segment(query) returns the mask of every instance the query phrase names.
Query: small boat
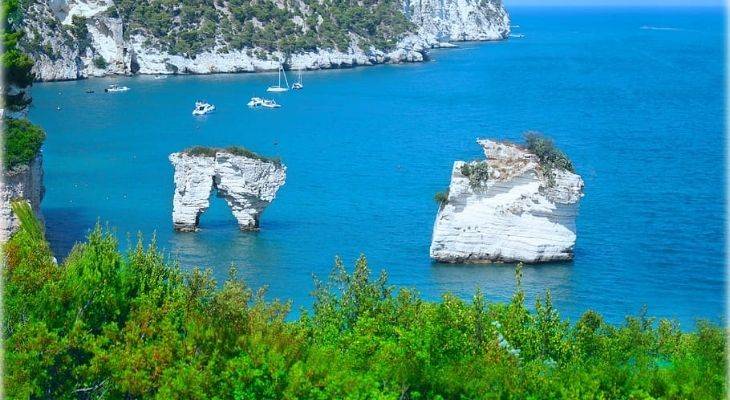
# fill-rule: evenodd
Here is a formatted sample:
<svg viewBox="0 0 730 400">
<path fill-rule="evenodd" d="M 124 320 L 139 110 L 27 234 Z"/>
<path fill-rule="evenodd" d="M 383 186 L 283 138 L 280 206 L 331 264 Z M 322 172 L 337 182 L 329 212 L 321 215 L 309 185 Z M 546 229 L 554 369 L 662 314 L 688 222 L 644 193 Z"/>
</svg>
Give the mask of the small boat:
<svg viewBox="0 0 730 400">
<path fill-rule="evenodd" d="M 215 110 L 215 106 L 206 102 L 200 101 L 196 101 L 195 106 L 195 107 L 192 112 L 192 115 L 204 115 L 209 113 Z"/>
<path fill-rule="evenodd" d="M 279 108 L 282 106 L 273 100 L 268 100 L 264 99 L 261 105 L 262 106 L 268 108 Z"/>
<path fill-rule="evenodd" d="M 153 79 L 157 80 L 166 79 L 167 79 L 167 75 L 155 75 Z"/>
<path fill-rule="evenodd" d="M 263 101 L 264 100 L 258 97 L 252 97 L 248 103 L 247 104 L 248 107 L 257 107 L 262 105 Z"/>
<path fill-rule="evenodd" d="M 124 92 L 125 92 L 131 89 L 130 88 L 126 86 L 120 86 L 116 84 L 112 84 L 105 88 L 105 92 L 109 93 Z"/>
<path fill-rule="evenodd" d="M 250 101 L 247 104 L 247 106 L 253 108 L 259 107 L 274 108 L 278 108 L 282 106 L 273 100 L 268 99 L 264 99 L 257 97 L 252 97 Z"/>
<path fill-rule="evenodd" d="M 288 91 L 289 90 L 289 86 L 287 78 L 282 66 L 279 67 L 278 76 L 278 84 L 270 86 L 267 88 L 267 92 L 272 92 L 276 93 Z M 281 80 L 282 74 L 283 74 L 286 86 L 281 86 Z"/>
<path fill-rule="evenodd" d="M 91 93 L 94 93 L 95 91 L 91 89 L 88 89 L 84 92 L 89 94 Z"/>
<path fill-rule="evenodd" d="M 512 38 L 525 38 L 525 35 L 523 34 L 510 34 L 509 37 Z"/>
<path fill-rule="evenodd" d="M 302 80 L 301 70 L 300 69 L 298 76 L 298 81 L 296 82 L 292 85 L 292 89 L 297 90 L 303 89 L 303 85 Z"/>
</svg>

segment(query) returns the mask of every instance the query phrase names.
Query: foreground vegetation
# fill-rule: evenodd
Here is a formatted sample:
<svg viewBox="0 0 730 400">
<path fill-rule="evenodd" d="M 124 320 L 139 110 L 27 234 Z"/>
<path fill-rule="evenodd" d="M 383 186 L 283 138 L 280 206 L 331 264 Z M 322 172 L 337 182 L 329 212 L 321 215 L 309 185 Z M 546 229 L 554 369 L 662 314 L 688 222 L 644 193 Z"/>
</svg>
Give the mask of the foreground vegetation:
<svg viewBox="0 0 730 400">
<path fill-rule="evenodd" d="M 597 313 L 588 311 L 573 325 L 560 318 L 548 295 L 529 310 L 520 286 L 509 303 L 489 303 L 479 292 L 468 302 L 447 294 L 438 302 L 423 301 L 414 291 L 389 287 L 384 274 L 373 278 L 363 257 L 349 274 L 338 260 L 328 281 L 316 283 L 313 309 L 288 322 L 289 304 L 264 300 L 262 291 L 252 291 L 231 272 L 229 279 L 218 285 L 207 271 L 181 272 L 154 248 L 140 245 L 126 254 L 119 253 L 114 236 L 97 226 L 84 243 L 77 245 L 63 264 L 57 266 L 29 207 L 19 202 L 14 208 L 23 223 L 19 232 L 6 244 L 4 333 L 6 353 L 5 378 L 6 394 L 11 398 L 87 399 L 91 398 L 280 399 L 543 399 L 557 398 L 594 399 L 719 399 L 724 397 L 725 334 L 719 326 L 700 322 L 693 333 L 683 333 L 671 322 L 631 316 L 622 326 L 607 325 Z"/>
<path fill-rule="evenodd" d="M 4 144 L 3 163 L 5 170 L 10 169 L 18 165 L 27 165 L 36 157 L 39 152 L 45 137 L 45 132 L 39 127 L 31 123 L 25 119 L 4 119 Z"/>
</svg>

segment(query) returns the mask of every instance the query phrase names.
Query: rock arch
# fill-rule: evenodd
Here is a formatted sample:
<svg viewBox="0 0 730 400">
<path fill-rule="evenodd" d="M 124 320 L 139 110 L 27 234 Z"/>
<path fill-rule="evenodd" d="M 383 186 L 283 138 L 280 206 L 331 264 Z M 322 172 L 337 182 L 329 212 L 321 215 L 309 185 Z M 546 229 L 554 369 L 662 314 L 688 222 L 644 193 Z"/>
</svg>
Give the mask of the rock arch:
<svg viewBox="0 0 730 400">
<path fill-rule="evenodd" d="M 256 156 L 255 154 L 211 149 L 204 153 L 179 152 L 171 154 L 169 158 L 175 168 L 175 188 L 172 217 L 174 230 L 188 232 L 198 230 L 200 216 L 210 207 L 210 197 L 214 193 L 226 201 L 238 223 L 240 229 L 247 231 L 259 229 L 260 215 L 275 197 L 277 191 L 285 182 L 286 168 L 283 164 Z"/>
</svg>

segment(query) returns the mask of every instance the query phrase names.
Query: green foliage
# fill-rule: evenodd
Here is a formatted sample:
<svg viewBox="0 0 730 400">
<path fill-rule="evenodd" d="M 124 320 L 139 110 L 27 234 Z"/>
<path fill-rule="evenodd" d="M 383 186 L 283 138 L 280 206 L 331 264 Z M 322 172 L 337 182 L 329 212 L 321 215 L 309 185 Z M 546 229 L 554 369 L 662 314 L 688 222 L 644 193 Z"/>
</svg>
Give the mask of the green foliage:
<svg viewBox="0 0 730 400">
<path fill-rule="evenodd" d="M 121 16 L 126 26 L 125 33 L 144 33 L 153 37 L 160 47 L 170 52 L 192 56 L 215 47 L 215 37 L 222 36 L 232 49 L 261 48 L 270 51 L 277 50 L 289 54 L 325 48 L 335 48 L 345 51 L 350 45 L 349 32 L 361 37 L 365 48 L 371 44 L 381 49 L 387 49 L 393 46 L 400 37 L 413 27 L 400 10 L 400 2 L 393 0 L 371 0 L 364 2 L 352 0 L 304 0 L 306 14 L 302 14 L 300 2 L 293 0 L 279 2 L 272 0 L 230 0 L 226 2 L 187 0 L 144 0 L 120 0 L 108 13 Z M 303 24 L 294 23 L 295 16 L 301 18 Z"/>
<path fill-rule="evenodd" d="M 38 126 L 34 125 L 25 119 L 4 118 L 4 133 L 5 139 L 4 143 L 3 162 L 5 169 L 9 169 L 19 165 L 27 164 L 35 158 L 39 151 L 45 138 L 45 132 Z"/>
<path fill-rule="evenodd" d="M 554 170 L 566 170 L 570 172 L 574 172 L 574 166 L 565 153 L 556 147 L 551 139 L 545 137 L 541 134 L 536 132 L 527 132 L 525 135 L 526 146 L 529 151 L 537 156 L 543 169 L 544 173 L 548 179 L 548 186 L 552 186 L 555 184 L 554 177 Z"/>
<path fill-rule="evenodd" d="M 487 161 L 476 161 L 469 163 L 465 163 L 461 166 L 460 171 L 463 175 L 469 179 L 470 187 L 474 190 L 479 190 L 485 186 L 489 178 L 489 169 Z"/>
<path fill-rule="evenodd" d="M 98 56 L 93 59 L 93 62 L 96 67 L 100 69 L 105 69 L 108 65 L 108 63 L 105 58 L 101 56 Z"/>
<path fill-rule="evenodd" d="M 449 192 L 448 189 L 447 190 L 438 192 L 434 194 L 434 200 L 440 205 L 446 204 L 448 201 Z"/>
<path fill-rule="evenodd" d="M 517 270 L 518 289 L 509 303 L 489 303 L 479 291 L 469 302 L 447 294 L 438 302 L 423 301 L 415 291 L 390 287 L 383 272 L 375 279 L 362 256 L 350 273 L 338 259 L 328 280 L 315 282 L 313 311 L 287 321 L 290 305 L 264 300 L 264 292 L 251 290 L 231 271 L 227 280 L 218 285 L 207 271 L 182 272 L 158 252 L 153 244 L 146 248 L 140 243 L 126 255 L 118 252 L 116 239 L 97 225 L 85 242 L 77 245 L 63 264 L 56 265 L 37 225 L 33 223 L 27 203 L 16 203 L 14 212 L 21 217 L 21 229 L 4 247 L 5 311 L 4 315 L 5 361 L 4 382 L 8 398 L 345 399 L 558 399 L 719 399 L 725 396 L 725 333 L 722 328 L 702 321 L 693 332 L 682 332 L 676 324 L 640 316 L 628 318 L 622 326 L 607 325 L 597 313 L 589 311 L 574 325 L 562 320 L 553 306 L 549 293 L 528 310 L 520 285 L 521 269 Z"/>
<path fill-rule="evenodd" d="M 183 153 L 193 156 L 201 156 L 214 157 L 217 152 L 226 152 L 237 156 L 241 156 L 255 159 L 267 162 L 271 162 L 277 165 L 281 165 L 280 159 L 276 158 L 271 158 L 262 156 L 241 146 L 230 146 L 225 148 L 221 148 L 202 146 L 194 146 L 184 150 Z"/>
<path fill-rule="evenodd" d="M 34 79 L 34 75 L 30 72 L 34 62 L 26 55 L 21 52 L 17 47 L 18 42 L 23 36 L 23 32 L 17 29 L 22 20 L 22 11 L 18 0 L 3 0 L 0 12 L 4 29 L 2 33 L 3 46 L 2 63 L 5 79 L 9 85 L 4 85 L 6 101 L 9 105 L 24 106 L 21 104 L 15 104 L 11 101 L 9 102 L 7 96 L 8 86 L 13 85 L 21 89 L 30 86 Z"/>
<path fill-rule="evenodd" d="M 72 15 L 72 22 L 71 31 L 76 39 L 76 43 L 81 51 L 85 50 L 87 47 L 91 46 L 91 38 L 88 30 L 86 17 L 78 15 Z"/>
</svg>

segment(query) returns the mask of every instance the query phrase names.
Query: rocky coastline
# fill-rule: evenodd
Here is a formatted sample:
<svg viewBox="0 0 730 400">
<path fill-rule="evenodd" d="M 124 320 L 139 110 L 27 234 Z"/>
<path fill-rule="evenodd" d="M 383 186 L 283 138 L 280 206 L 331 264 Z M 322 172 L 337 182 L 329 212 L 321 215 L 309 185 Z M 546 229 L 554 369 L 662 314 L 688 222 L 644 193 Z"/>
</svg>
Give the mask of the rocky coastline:
<svg viewBox="0 0 730 400">
<path fill-rule="evenodd" d="M 228 73 L 274 71 L 281 65 L 290 70 L 312 70 L 376 65 L 380 64 L 421 62 L 427 60 L 429 48 L 453 47 L 452 42 L 500 40 L 509 37 L 510 25 L 509 15 L 499 0 L 429 0 L 417 2 L 406 0 L 402 3 L 402 11 L 413 24 L 414 29 L 402 36 L 391 49 L 383 49 L 367 44 L 354 34 L 350 34 L 350 44 L 346 50 L 318 47 L 316 51 L 286 53 L 254 47 L 233 51 L 222 38 L 216 37 L 213 47 L 195 54 L 173 54 L 153 45 L 151 38 L 138 32 L 128 32 L 121 17 L 110 16 L 107 11 L 116 4 L 113 0 L 36 0 L 29 4 L 23 27 L 25 34 L 25 50 L 36 61 L 33 70 L 38 81 L 71 80 L 102 76 L 143 74 L 150 75 Z M 85 38 L 75 37 L 70 29 L 58 35 L 58 27 L 73 26 L 75 18 L 82 18 Z"/>
<path fill-rule="evenodd" d="M 0 243 L 7 241 L 13 233 L 17 231 L 20 222 L 11 207 L 12 202 L 18 200 L 23 199 L 29 203 L 37 218 L 42 224 L 43 220 L 41 212 L 41 202 L 45 193 L 45 188 L 43 184 L 43 158 L 41 152 L 28 164 L 18 165 L 2 172 L 2 183 L 0 186 Z"/>
</svg>

